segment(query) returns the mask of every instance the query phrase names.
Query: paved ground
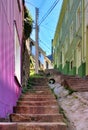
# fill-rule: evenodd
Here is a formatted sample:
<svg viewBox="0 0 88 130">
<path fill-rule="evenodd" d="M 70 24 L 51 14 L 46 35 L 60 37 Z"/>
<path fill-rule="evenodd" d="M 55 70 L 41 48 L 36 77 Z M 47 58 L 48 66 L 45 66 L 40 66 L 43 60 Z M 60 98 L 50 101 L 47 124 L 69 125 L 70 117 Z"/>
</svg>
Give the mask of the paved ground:
<svg viewBox="0 0 88 130">
<path fill-rule="evenodd" d="M 56 100 L 58 100 L 58 104 L 60 105 L 63 110 L 66 117 L 70 125 L 70 130 L 88 130 L 88 92 L 75 92 L 70 95 L 69 95 L 67 90 L 64 89 L 61 85 L 57 83 L 58 84 L 51 85 L 50 83 L 49 85 L 52 89 L 53 87 L 54 92 L 58 99 Z"/>
</svg>

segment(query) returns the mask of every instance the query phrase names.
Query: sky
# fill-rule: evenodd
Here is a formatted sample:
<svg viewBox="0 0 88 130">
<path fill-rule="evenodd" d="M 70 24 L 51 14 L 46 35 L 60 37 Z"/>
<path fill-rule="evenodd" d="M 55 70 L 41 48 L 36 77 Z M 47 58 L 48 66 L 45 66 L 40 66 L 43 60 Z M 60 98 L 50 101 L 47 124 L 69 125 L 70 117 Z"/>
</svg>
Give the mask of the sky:
<svg viewBox="0 0 88 130">
<path fill-rule="evenodd" d="M 39 43 L 38 43 L 41 48 L 46 52 L 46 55 L 50 55 L 51 53 L 52 40 L 54 37 L 55 32 L 56 28 L 60 13 L 62 5 L 63 0 L 25 0 L 25 4 L 31 15 L 34 22 L 33 25 L 35 28 L 35 9 L 36 7 L 39 8 L 39 16 L 38 20 L 39 28 Z M 31 36 L 31 37 L 35 42 L 35 29 L 33 29 Z M 42 17 L 43 19 L 45 15 L 45 18 L 42 22 Z M 55 3 L 55 7 L 53 7 L 54 5 Z"/>
</svg>

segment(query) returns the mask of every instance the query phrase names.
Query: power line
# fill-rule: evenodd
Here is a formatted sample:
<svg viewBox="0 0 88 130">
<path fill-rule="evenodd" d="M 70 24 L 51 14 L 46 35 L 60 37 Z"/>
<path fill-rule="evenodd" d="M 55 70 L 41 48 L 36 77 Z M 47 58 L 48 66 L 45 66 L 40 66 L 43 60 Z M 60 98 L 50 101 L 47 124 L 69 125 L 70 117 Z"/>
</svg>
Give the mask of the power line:
<svg viewBox="0 0 88 130">
<path fill-rule="evenodd" d="M 40 25 L 43 21 L 44 23 L 44 21 L 53 10 L 57 4 L 60 0 L 56 0 L 46 13 L 42 18 L 39 24 Z"/>
<path fill-rule="evenodd" d="M 52 38 L 52 34 L 51 36 L 50 32 L 47 31 L 46 33 L 46 31 L 43 31 L 41 28 L 41 33 L 39 33 L 39 36 L 43 38 L 45 37 L 46 39 L 46 43 L 48 39 L 48 41 L 51 41 Z M 48 32 L 48 35 L 47 34 L 47 33 Z"/>
<path fill-rule="evenodd" d="M 46 49 L 52 50 L 46 45 L 47 44 L 40 39 L 39 40 L 42 44 L 43 42 L 43 46 L 44 45 L 48 48 Z"/>
<path fill-rule="evenodd" d="M 42 27 L 49 30 L 49 31 L 53 32 L 55 31 L 51 28 L 44 26 L 46 25 L 41 25 L 41 27 Z"/>
<path fill-rule="evenodd" d="M 45 45 L 42 44 L 40 45 L 43 50 L 46 52 L 46 48 Z M 51 50 L 47 48 L 49 51 Z M 43 47 L 44 48 L 42 48 L 42 47 Z"/>
<path fill-rule="evenodd" d="M 43 48 L 43 49 L 47 55 L 51 53 L 51 52 L 47 47 L 47 51 L 46 52 L 46 48 L 42 43 L 41 48 Z"/>
</svg>

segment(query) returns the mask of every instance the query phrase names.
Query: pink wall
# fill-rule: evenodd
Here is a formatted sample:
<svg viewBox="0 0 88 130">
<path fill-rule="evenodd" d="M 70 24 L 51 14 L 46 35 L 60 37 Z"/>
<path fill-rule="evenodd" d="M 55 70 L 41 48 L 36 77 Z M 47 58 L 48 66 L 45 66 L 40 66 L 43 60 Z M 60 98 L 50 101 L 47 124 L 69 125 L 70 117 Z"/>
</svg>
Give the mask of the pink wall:
<svg viewBox="0 0 88 130">
<path fill-rule="evenodd" d="M 0 117 L 4 117 L 6 116 L 13 111 L 13 106 L 15 105 L 18 98 L 20 94 L 21 90 L 17 84 L 15 83 L 14 76 L 15 67 L 14 44 L 14 19 L 16 22 L 18 33 L 19 38 L 20 42 L 20 46 L 21 46 L 22 40 L 22 0 L 18 0 L 20 1 L 21 9 L 21 11 L 19 11 L 17 0 L 0 0 Z"/>
</svg>

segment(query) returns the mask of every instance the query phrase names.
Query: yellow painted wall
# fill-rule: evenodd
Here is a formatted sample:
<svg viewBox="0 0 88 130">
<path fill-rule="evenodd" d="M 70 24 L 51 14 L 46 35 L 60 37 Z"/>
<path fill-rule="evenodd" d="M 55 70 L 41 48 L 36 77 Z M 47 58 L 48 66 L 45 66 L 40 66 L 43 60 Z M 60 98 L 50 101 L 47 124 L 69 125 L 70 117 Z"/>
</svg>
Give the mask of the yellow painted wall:
<svg viewBox="0 0 88 130">
<path fill-rule="evenodd" d="M 88 26 L 86 29 L 86 75 L 88 75 Z"/>
</svg>

